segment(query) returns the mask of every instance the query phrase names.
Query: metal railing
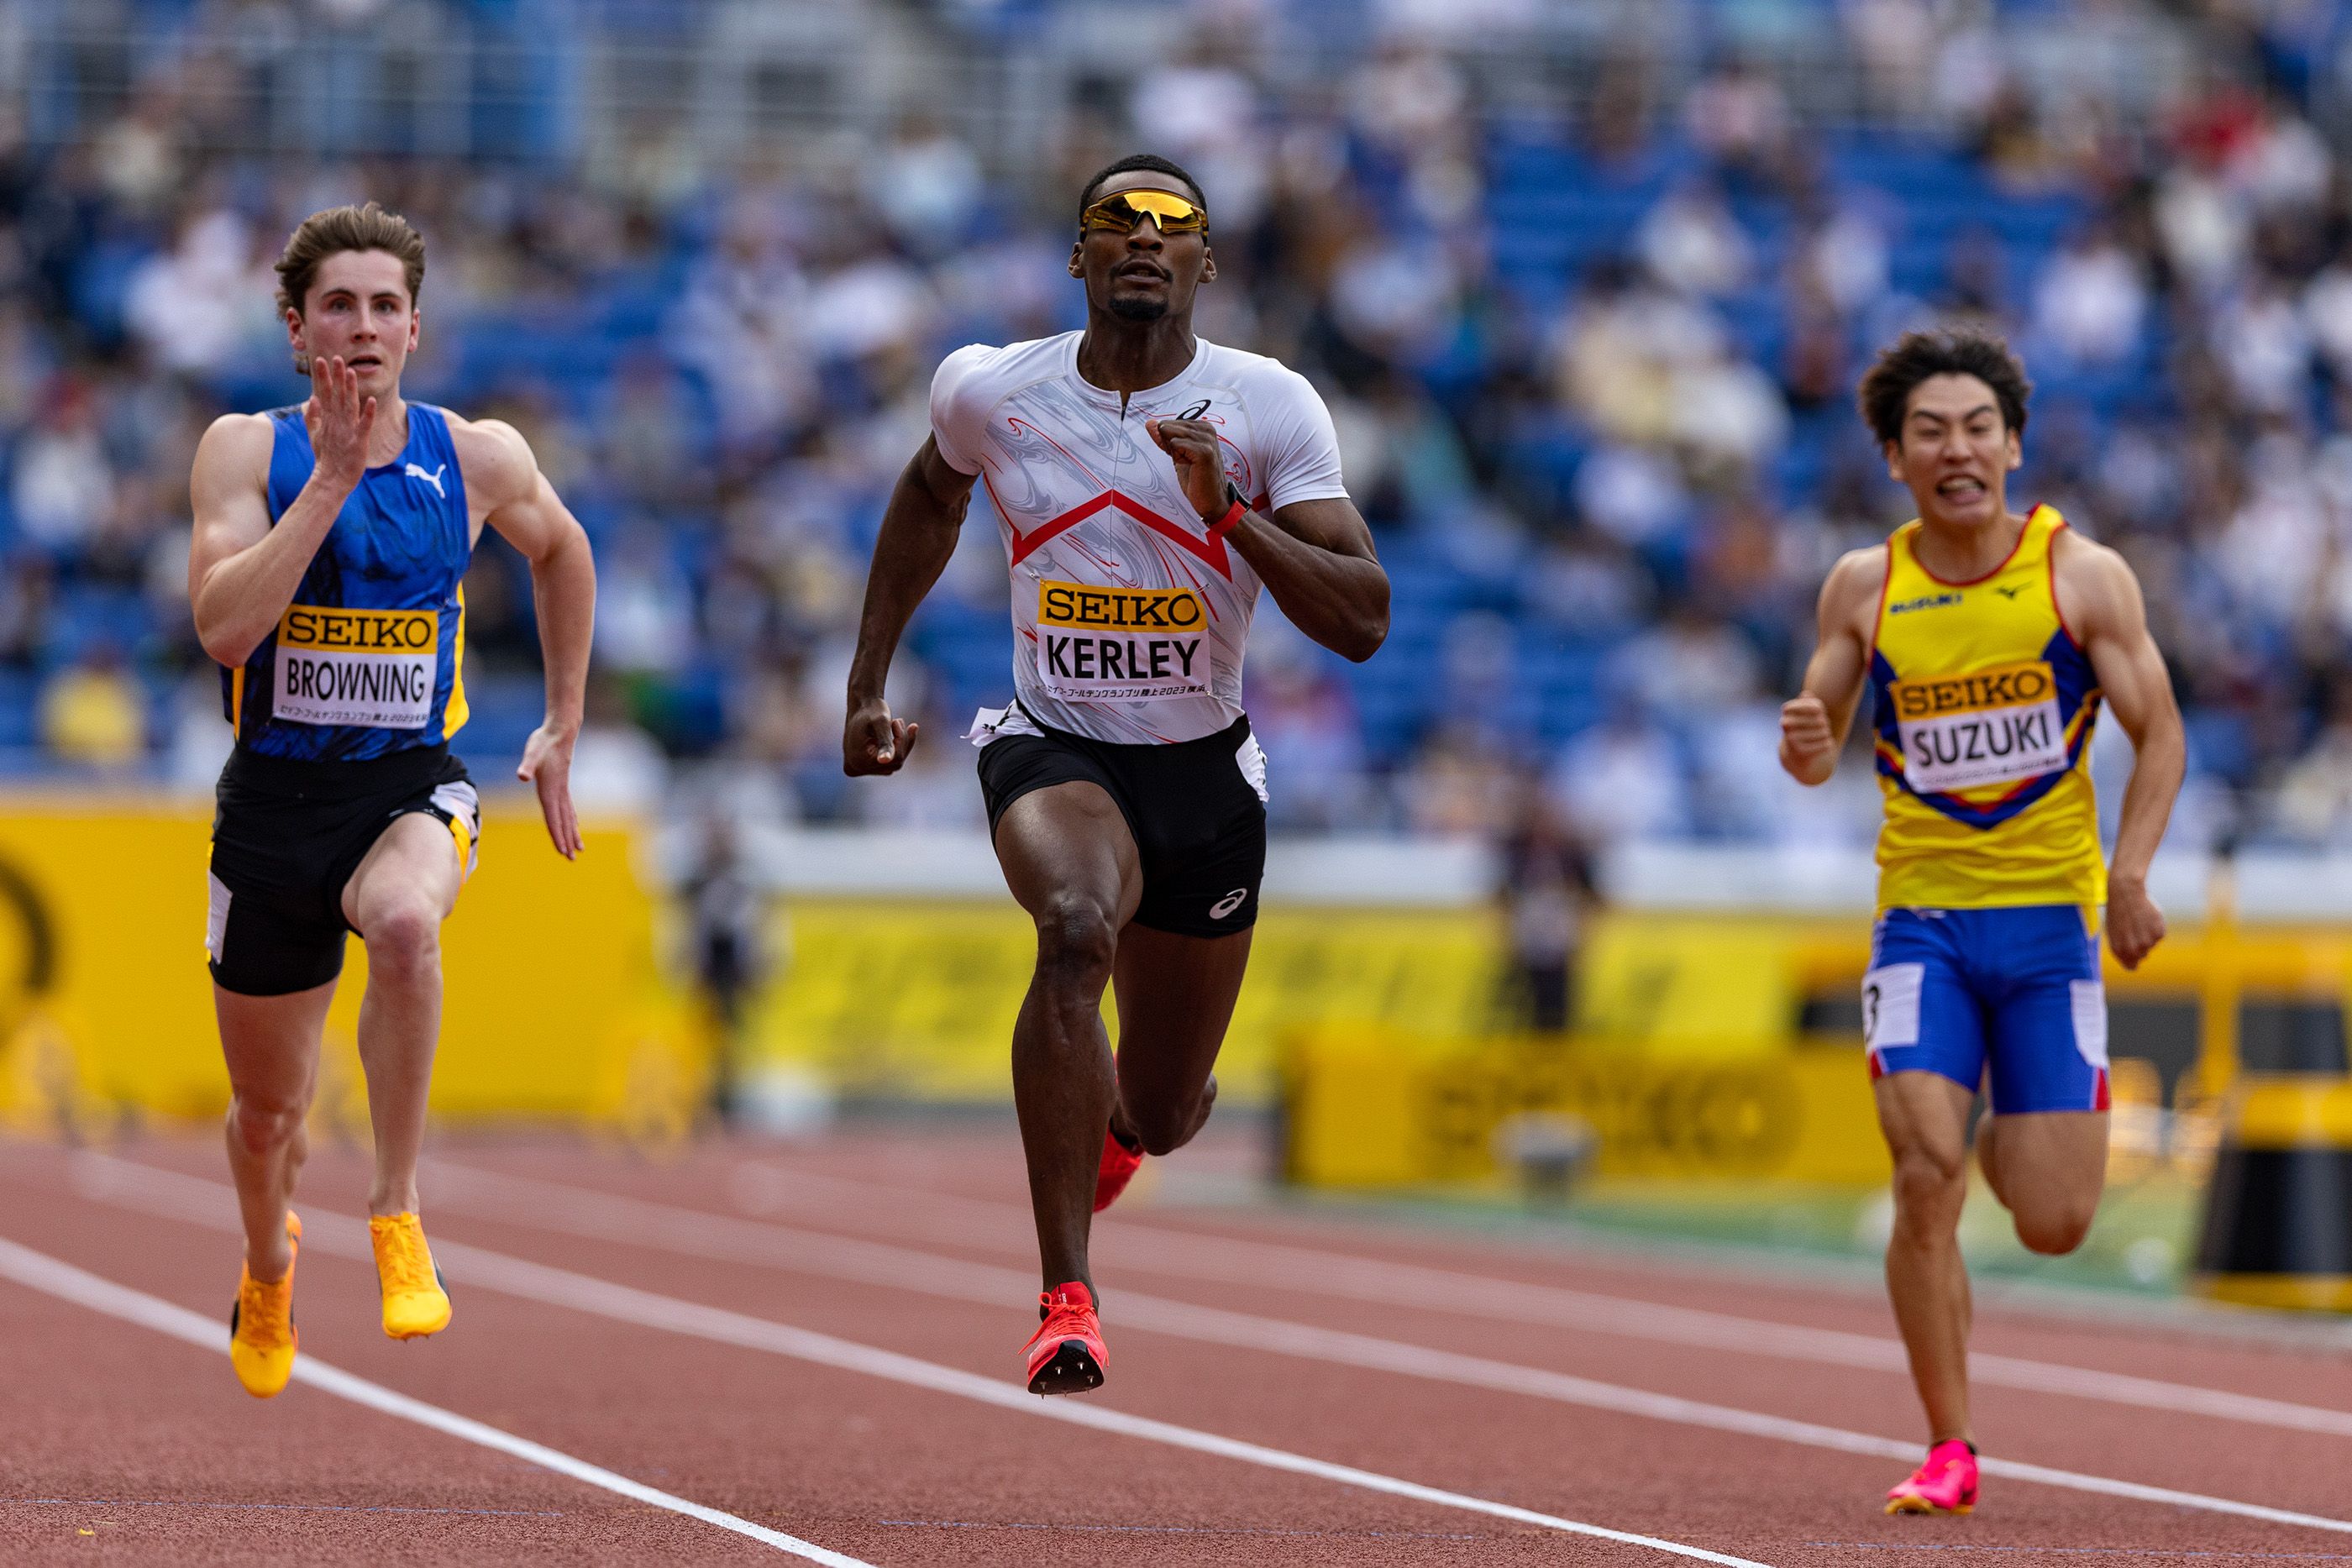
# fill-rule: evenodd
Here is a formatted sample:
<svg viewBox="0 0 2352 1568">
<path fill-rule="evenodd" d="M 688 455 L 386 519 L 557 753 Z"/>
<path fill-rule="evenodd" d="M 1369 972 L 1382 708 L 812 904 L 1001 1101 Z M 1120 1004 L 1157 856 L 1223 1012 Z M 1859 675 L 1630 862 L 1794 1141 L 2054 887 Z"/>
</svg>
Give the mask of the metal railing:
<svg viewBox="0 0 2352 1568">
<path fill-rule="evenodd" d="M 965 137 L 1001 177 L 1033 172 L 1079 116 L 1127 101 L 1155 70 L 1188 58 L 1202 40 L 1186 9 L 1066 0 L 1006 16 L 969 0 L 527 0 L 481 7 L 457 0 L 310 0 L 295 6 L 161 6 L 140 0 L 0 0 L 0 103 L 15 107 L 37 146 L 68 146 L 141 115 L 165 120 L 190 152 L 236 156 L 430 157 L 572 164 L 604 172 L 671 149 L 720 168 L 747 155 L 795 155 L 827 139 L 877 136 L 910 111 L 944 122 Z M 1900 74 L 1868 68 L 1832 5 L 1759 12 L 1697 0 L 1550 0 L 1512 30 L 1441 41 L 1468 74 L 1484 113 L 1571 121 L 1606 84 L 1638 80 L 1640 112 L 1654 122 L 1675 115 L 1690 85 L 1723 57 L 1739 57 L 1772 72 L 1800 120 L 1823 125 L 1932 120 L 1932 95 L 1904 91 Z M 2092 95 L 2128 122 L 2156 114 L 2207 72 L 2233 69 L 2174 16 L 2154 7 L 2083 16 L 2061 10 L 2007 18 L 1990 44 L 2035 99 L 2053 108 Z M 1376 35 L 1362 0 L 1292 0 L 1240 54 L 1274 100 L 1330 106 Z M 1740 18 L 1776 14 L 1783 22 L 1766 29 Z"/>
</svg>

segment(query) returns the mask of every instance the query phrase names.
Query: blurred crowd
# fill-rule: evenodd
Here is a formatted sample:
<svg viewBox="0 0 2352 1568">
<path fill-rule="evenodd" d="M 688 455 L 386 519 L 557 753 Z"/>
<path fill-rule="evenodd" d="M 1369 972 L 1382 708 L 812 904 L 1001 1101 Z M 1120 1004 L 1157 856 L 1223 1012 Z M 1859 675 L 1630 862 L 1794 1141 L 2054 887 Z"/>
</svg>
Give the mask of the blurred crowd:
<svg viewBox="0 0 2352 1568">
<path fill-rule="evenodd" d="M 1148 146 L 1189 164 L 1205 188 L 1222 276 L 1201 297 L 1202 335 L 1278 356 L 1314 378 L 1335 411 L 1349 481 L 1396 576 L 1396 636 L 1370 664 L 1348 667 L 1262 612 L 1248 700 L 1272 760 L 1276 825 L 1610 842 L 1633 836 L 1866 843 L 1876 805 L 1862 750 L 1826 790 L 1801 791 L 1772 765 L 1778 708 L 1811 644 L 1813 592 L 1831 560 L 1908 516 L 1853 411 L 1852 386 L 1874 348 L 1908 325 L 1964 317 L 2006 332 L 2040 386 L 2013 503 L 2051 502 L 2137 567 L 2192 735 L 2182 837 L 2352 843 L 2352 172 L 2312 116 L 2332 7 L 2214 4 L 2196 23 L 2210 68 L 2151 113 L 2029 88 L 2000 47 L 2008 6 L 1987 0 L 1817 0 L 1848 31 L 1862 122 L 1812 124 L 1774 71 L 1731 50 L 1686 83 L 1621 59 L 1553 110 L 1493 111 L 1464 30 L 1521 8 L 1399 6 L 1342 74 L 1309 90 L 1268 77 L 1268 35 L 1300 5 L 1201 5 L 1183 55 L 1075 108 L 1050 157 L 1013 171 L 935 115 L 716 162 L 678 117 L 632 126 L 620 156 L 575 167 L 226 155 L 204 119 L 234 51 L 152 48 L 118 110 L 56 142 L 34 138 L 20 102 L 0 126 L 0 762 L 207 782 L 226 745 L 215 674 L 192 638 L 184 591 L 190 455 L 215 413 L 298 401 L 268 264 L 303 213 L 369 195 L 414 217 L 431 247 L 411 394 L 516 423 L 596 541 L 604 591 L 581 789 L 590 806 L 644 807 L 703 778 L 776 818 L 936 824 L 982 821 L 964 724 L 1010 692 L 1005 572 L 984 493 L 894 675 L 893 700 L 926 730 L 913 765 L 887 782 L 839 777 L 841 695 L 867 555 L 891 481 L 924 436 L 929 376 L 946 350 L 1078 326 L 1082 301 L 1064 269 L 1080 183 L 1110 158 Z M 528 574 L 488 538 L 468 580 L 469 754 L 519 749 L 539 701 Z M 2107 735 L 2098 762 L 2112 808 L 2125 747 Z"/>
</svg>

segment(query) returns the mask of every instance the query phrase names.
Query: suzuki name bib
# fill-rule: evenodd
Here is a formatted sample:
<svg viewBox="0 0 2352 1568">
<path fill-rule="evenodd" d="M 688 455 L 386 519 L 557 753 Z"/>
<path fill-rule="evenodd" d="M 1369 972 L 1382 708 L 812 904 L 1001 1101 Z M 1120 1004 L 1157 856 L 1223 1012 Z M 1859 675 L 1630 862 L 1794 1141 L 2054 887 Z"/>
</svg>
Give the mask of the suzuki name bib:
<svg viewBox="0 0 2352 1568">
<path fill-rule="evenodd" d="M 1922 794 L 2030 779 L 2065 768 L 2068 760 L 2053 674 L 2049 663 L 2037 661 L 1954 676 L 1895 681 L 1892 688 L 1908 784 Z"/>
</svg>

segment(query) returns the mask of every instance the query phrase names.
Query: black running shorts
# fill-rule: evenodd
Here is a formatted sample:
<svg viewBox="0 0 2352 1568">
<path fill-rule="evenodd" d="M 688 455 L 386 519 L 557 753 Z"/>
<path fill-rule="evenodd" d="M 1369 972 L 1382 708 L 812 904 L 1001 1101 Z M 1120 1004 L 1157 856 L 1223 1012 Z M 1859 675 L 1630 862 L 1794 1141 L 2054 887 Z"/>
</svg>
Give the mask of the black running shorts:
<svg viewBox="0 0 2352 1568">
<path fill-rule="evenodd" d="M 1023 795 L 1058 784 L 1083 780 L 1099 785 L 1119 808 L 1139 852 L 1144 884 L 1136 923 L 1181 936 L 1216 938 L 1254 925 L 1266 850 L 1263 758 L 1244 716 L 1218 734 L 1189 741 L 1160 744 L 1116 744 L 1041 727 L 1042 734 L 1003 734 L 982 747 L 977 767 L 992 831 L 1007 808 Z"/>
<path fill-rule="evenodd" d="M 322 985 L 340 975 L 348 925 L 340 904 L 344 885 L 390 822 L 413 811 L 431 814 L 450 827 L 463 870 L 469 873 L 478 855 L 478 802 L 464 765 L 444 745 L 354 761 L 304 761 L 267 757 L 238 747 L 218 781 L 211 856 L 206 946 L 213 978 L 225 989 L 243 995 L 278 996 Z"/>
</svg>

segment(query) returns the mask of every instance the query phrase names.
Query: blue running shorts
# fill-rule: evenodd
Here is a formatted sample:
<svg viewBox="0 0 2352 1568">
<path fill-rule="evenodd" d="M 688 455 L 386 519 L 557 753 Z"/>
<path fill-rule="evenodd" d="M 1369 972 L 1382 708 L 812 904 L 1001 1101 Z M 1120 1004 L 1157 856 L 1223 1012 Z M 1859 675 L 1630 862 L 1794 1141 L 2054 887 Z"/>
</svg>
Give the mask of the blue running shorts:
<svg viewBox="0 0 2352 1568">
<path fill-rule="evenodd" d="M 1986 1085 L 1995 1114 L 2109 1109 L 2107 1029 L 2096 915 L 2072 904 L 2013 907 L 1885 910 L 1874 926 L 1871 966 L 1863 984 L 1864 1030 L 1872 1076 L 1921 1070 L 1937 1072 L 1972 1090 Z"/>
</svg>

